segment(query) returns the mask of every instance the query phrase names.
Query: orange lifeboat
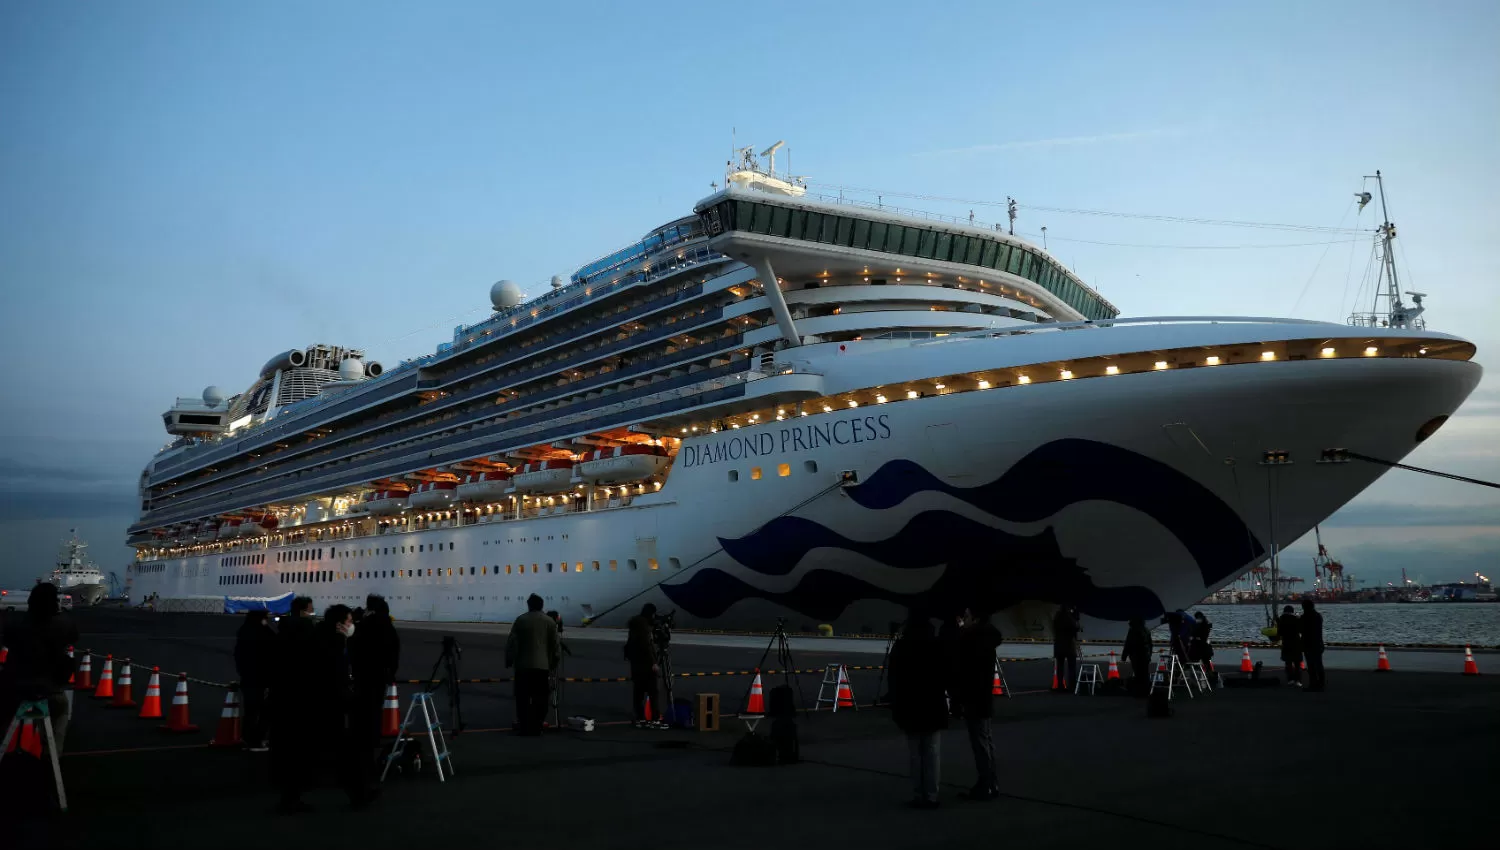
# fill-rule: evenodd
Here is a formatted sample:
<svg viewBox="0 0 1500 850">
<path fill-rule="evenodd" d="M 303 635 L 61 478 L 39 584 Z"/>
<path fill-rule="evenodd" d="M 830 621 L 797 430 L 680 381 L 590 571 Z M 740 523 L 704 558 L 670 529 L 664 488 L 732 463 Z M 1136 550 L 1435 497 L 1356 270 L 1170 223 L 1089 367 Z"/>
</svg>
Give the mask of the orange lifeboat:
<svg viewBox="0 0 1500 850">
<path fill-rule="evenodd" d="M 469 474 L 463 483 L 458 485 L 455 492 L 458 499 L 467 502 L 482 502 L 497 501 L 505 496 L 510 487 L 512 473 L 505 471 L 490 471 Z"/>
<path fill-rule="evenodd" d="M 366 512 L 373 516 L 380 516 L 397 514 L 407 509 L 409 505 L 408 500 L 411 491 L 404 489 L 389 489 L 374 491 L 367 495 L 365 501 Z"/>
<path fill-rule="evenodd" d="M 225 539 L 239 536 L 242 523 L 241 519 L 236 518 L 226 520 L 220 524 L 217 534 L 218 539 Z"/>
<path fill-rule="evenodd" d="M 455 500 L 457 483 L 450 481 L 433 481 L 420 484 L 410 495 L 408 501 L 411 509 L 443 509 L 449 507 Z"/>
<path fill-rule="evenodd" d="M 527 463 L 519 473 L 513 476 L 512 483 L 517 493 L 540 494 L 558 493 L 567 490 L 571 483 L 575 462 L 567 457 Z"/>
<path fill-rule="evenodd" d="M 667 451 L 664 447 L 645 444 L 630 444 L 591 451 L 578 467 L 579 478 L 590 483 L 605 484 L 615 484 L 643 480 L 664 472 L 670 463 Z"/>
</svg>

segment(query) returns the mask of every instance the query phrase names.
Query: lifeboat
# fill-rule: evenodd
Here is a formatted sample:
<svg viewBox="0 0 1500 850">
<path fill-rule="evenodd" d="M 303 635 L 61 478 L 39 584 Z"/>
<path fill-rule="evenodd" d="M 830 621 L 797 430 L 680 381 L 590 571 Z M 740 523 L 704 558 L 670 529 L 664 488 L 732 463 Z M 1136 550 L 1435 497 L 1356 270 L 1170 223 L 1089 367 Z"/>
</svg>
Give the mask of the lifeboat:
<svg viewBox="0 0 1500 850">
<path fill-rule="evenodd" d="M 598 484 L 615 484 L 642 480 L 664 472 L 670 463 L 665 447 L 642 444 L 631 444 L 592 451 L 578 467 L 579 477 L 585 481 Z"/>
<path fill-rule="evenodd" d="M 236 518 L 224 521 L 218 528 L 217 539 L 222 539 L 231 538 L 239 536 L 242 525 L 241 519 Z"/>
<path fill-rule="evenodd" d="M 274 514 L 267 514 L 259 523 L 261 529 L 267 532 L 275 531 L 279 525 L 279 518 Z"/>
<path fill-rule="evenodd" d="M 192 537 L 193 542 L 198 543 L 203 543 L 210 542 L 216 539 L 218 535 L 219 524 L 215 522 L 200 523 Z"/>
<path fill-rule="evenodd" d="M 470 474 L 466 477 L 465 481 L 456 487 L 456 495 L 459 500 L 467 502 L 482 502 L 497 501 L 504 497 L 510 486 L 512 475 L 509 471 L 490 471 Z"/>
<path fill-rule="evenodd" d="M 404 489 L 377 490 L 367 495 L 365 502 L 366 512 L 373 516 L 380 516 L 397 514 L 407 509 L 410 492 Z"/>
<path fill-rule="evenodd" d="M 239 536 L 244 537 L 251 537 L 265 532 L 261 524 L 265 521 L 265 517 L 252 516 L 245 519 L 239 525 Z"/>
<path fill-rule="evenodd" d="M 451 505 L 455 499 L 456 482 L 446 481 L 433 481 L 420 484 L 410 493 L 409 504 L 412 509 L 442 509 Z"/>
<path fill-rule="evenodd" d="M 575 463 L 572 459 L 562 458 L 534 462 L 526 464 L 519 473 L 513 476 L 512 482 L 516 493 L 539 494 L 557 493 L 567 490 L 570 486 Z"/>
</svg>

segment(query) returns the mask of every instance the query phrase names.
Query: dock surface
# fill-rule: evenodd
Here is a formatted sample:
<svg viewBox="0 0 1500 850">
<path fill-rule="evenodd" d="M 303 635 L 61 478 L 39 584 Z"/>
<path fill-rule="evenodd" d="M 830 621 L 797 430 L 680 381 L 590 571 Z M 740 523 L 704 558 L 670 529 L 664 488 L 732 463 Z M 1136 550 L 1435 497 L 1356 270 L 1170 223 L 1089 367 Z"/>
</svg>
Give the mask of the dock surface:
<svg viewBox="0 0 1500 850">
<path fill-rule="evenodd" d="M 630 685 L 620 682 L 566 682 L 563 713 L 593 716 L 601 725 L 594 733 L 556 732 L 529 739 L 508 733 L 514 705 L 509 683 L 463 685 L 464 733 L 450 740 L 457 776 L 441 785 L 432 775 L 390 779 L 372 808 L 356 813 L 332 786 L 306 795 L 317 811 L 297 816 L 274 815 L 268 755 L 209 748 L 226 691 L 204 684 L 190 685 L 191 714 L 201 733 L 167 736 L 131 711 L 113 712 L 79 694 L 62 764 L 71 805 L 68 815 L 48 815 L 23 757 L 9 756 L 0 767 L 6 847 L 264 847 L 296 832 L 299 847 L 336 842 L 372 847 L 443 843 L 642 848 L 674 843 L 724 848 L 775 846 L 928 847 L 939 841 L 1017 842 L 1031 848 L 1095 846 L 1233 848 L 1492 847 L 1494 826 L 1488 807 L 1500 785 L 1493 763 L 1500 750 L 1500 668 L 1462 677 L 1462 654 L 1434 653 L 1437 673 L 1391 658 L 1398 671 L 1375 675 L 1373 653 L 1351 656 L 1351 670 L 1330 666 L 1328 691 L 1316 694 L 1289 687 L 1218 690 L 1194 699 L 1176 698 L 1171 719 L 1147 719 L 1144 701 L 1122 696 L 1059 695 L 1048 692 L 1052 665 L 1043 659 L 1009 661 L 1004 669 L 1015 696 L 997 701 L 994 735 L 1003 797 L 975 804 L 957 798 L 975 779 L 961 722 L 942 735 L 944 804 L 939 811 L 908 811 L 907 748 L 886 710 L 871 707 L 882 672 L 856 668 L 850 676 L 860 709 L 799 719 L 804 764 L 770 768 L 731 767 L 729 753 L 744 727 L 733 718 L 747 687 L 768 640 L 754 637 L 680 635 L 674 642 L 674 671 L 699 674 L 673 682 L 677 697 L 720 693 L 726 714 L 721 732 L 637 730 L 628 724 Z M 162 667 L 164 692 L 179 669 L 209 683 L 230 681 L 236 617 L 95 609 L 75 613 L 88 649 Z M 426 679 L 448 633 L 463 645 L 462 678 L 503 678 L 503 627 L 402 627 L 401 678 Z M 586 679 L 626 676 L 618 635 L 567 629 L 566 677 Z M 841 663 L 857 668 L 879 666 L 885 643 L 805 638 L 791 644 L 798 669 Z M 797 676 L 805 704 L 812 705 L 820 676 Z M 1221 670 L 1233 671 L 1239 661 L 1220 651 Z M 401 686 L 403 713 L 416 686 Z M 136 672 L 136 700 L 146 684 Z"/>
</svg>

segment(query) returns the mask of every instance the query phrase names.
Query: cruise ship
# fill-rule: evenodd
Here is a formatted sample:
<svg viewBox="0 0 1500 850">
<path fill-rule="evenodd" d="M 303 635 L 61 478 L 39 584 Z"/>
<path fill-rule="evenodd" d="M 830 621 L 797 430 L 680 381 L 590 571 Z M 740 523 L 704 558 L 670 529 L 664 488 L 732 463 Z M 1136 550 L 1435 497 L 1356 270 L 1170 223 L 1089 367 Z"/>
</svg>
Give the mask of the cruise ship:
<svg viewBox="0 0 1500 850">
<path fill-rule="evenodd" d="M 635 243 L 589 263 L 529 301 L 507 280 L 491 287 L 492 316 L 457 330 L 431 354 L 385 369 L 355 348 L 319 344 L 273 356 L 246 391 L 180 398 L 163 417 L 173 439 L 140 475 L 141 519 L 128 530 L 135 593 L 157 595 L 164 610 L 299 593 L 324 606 L 384 594 L 398 619 L 509 622 L 536 592 L 569 621 L 619 626 L 649 600 L 687 626 L 767 630 L 783 619 L 789 628 L 881 633 L 912 609 L 937 615 L 970 607 L 994 610 L 1007 635 L 1043 634 L 1058 604 L 1077 606 L 1091 638 L 1204 598 L 1304 534 L 1371 484 L 1387 467 L 1351 460 L 1343 451 L 1396 462 L 1438 429 L 1481 379 L 1471 342 L 1430 330 L 1394 289 L 1390 310 L 1345 324 L 1259 317 L 1120 317 L 1117 308 L 1046 251 L 997 227 L 811 195 L 804 180 L 775 170 L 777 145 L 759 155 L 742 148 L 727 165 L 723 187 Z"/>
</svg>

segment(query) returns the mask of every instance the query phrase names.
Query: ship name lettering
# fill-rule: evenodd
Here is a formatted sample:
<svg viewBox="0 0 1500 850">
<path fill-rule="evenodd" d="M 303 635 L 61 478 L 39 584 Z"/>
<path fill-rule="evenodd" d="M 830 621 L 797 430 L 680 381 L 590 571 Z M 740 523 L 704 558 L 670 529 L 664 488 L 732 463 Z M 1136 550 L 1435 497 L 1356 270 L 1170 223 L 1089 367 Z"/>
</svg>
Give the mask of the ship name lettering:
<svg viewBox="0 0 1500 850">
<path fill-rule="evenodd" d="M 714 442 L 701 445 L 683 445 L 679 457 L 684 468 L 759 457 L 778 453 L 809 451 L 829 446 L 854 444 L 889 439 L 893 433 L 886 414 L 843 418 L 828 422 L 802 423 L 758 434 L 722 436 Z"/>
</svg>

